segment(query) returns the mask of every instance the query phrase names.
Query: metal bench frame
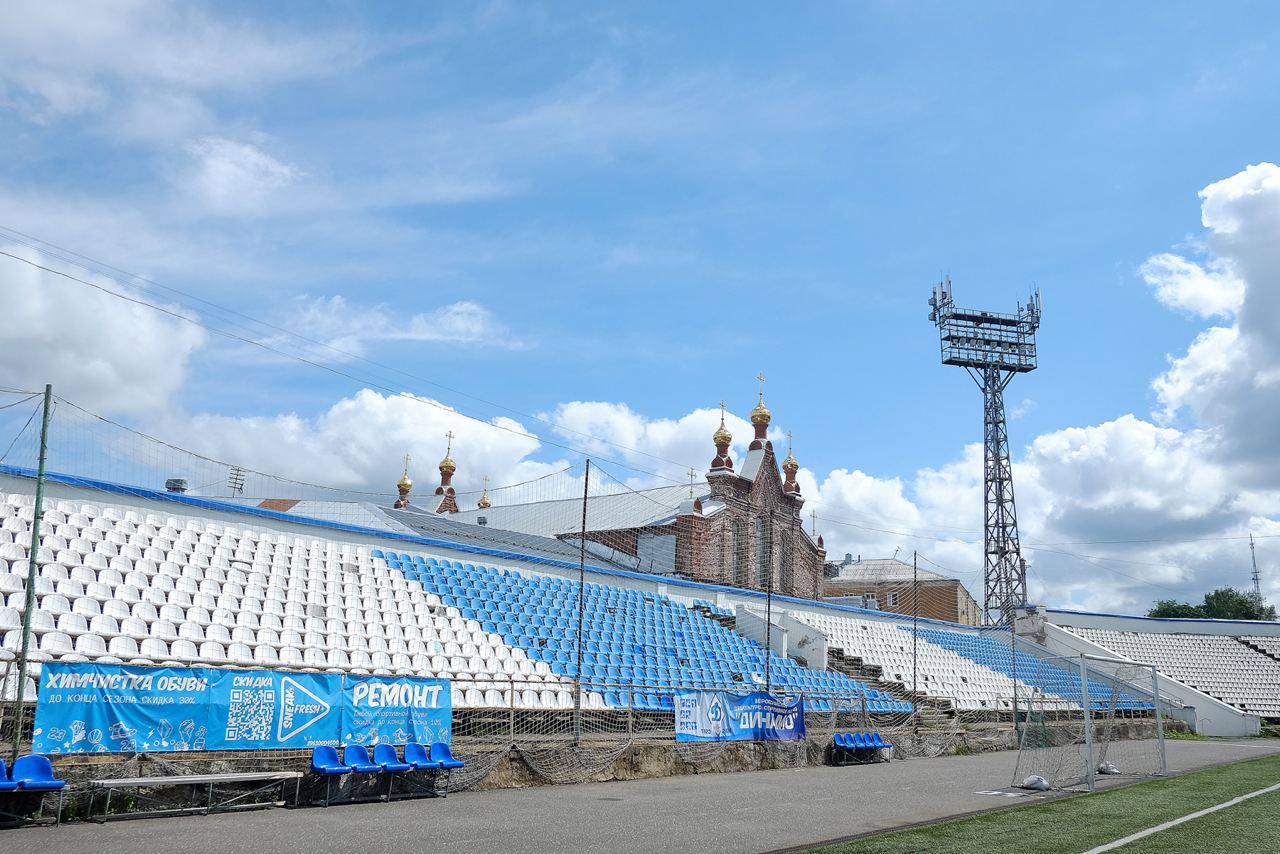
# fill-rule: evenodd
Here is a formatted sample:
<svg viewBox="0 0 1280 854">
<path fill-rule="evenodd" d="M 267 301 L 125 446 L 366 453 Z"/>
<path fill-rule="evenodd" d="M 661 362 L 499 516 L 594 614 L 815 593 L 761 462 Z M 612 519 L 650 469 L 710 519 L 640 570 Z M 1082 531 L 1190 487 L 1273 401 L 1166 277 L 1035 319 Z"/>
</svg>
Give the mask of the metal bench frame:
<svg viewBox="0 0 1280 854">
<path fill-rule="evenodd" d="M 286 792 L 289 781 L 294 783 L 293 807 L 299 806 L 302 773 L 294 771 L 255 772 L 106 779 L 88 781 L 89 797 L 86 818 L 100 823 L 115 819 L 196 813 L 208 815 L 213 812 L 265 808 L 277 805 L 287 805 Z M 182 807 L 172 806 L 172 799 L 144 794 L 141 790 L 156 787 L 182 787 L 190 787 L 193 801 L 196 787 L 206 786 L 206 804 Z M 111 794 L 118 789 L 135 789 L 134 796 L 146 803 L 167 805 L 162 810 L 137 810 L 126 813 L 110 814 Z M 214 791 L 216 785 L 237 782 L 261 782 L 259 787 L 215 802 Z M 272 789 L 280 786 L 280 798 L 273 802 L 242 803 L 247 799 Z M 93 809 L 98 791 L 106 791 L 106 797 L 102 815 L 95 818 Z"/>
</svg>

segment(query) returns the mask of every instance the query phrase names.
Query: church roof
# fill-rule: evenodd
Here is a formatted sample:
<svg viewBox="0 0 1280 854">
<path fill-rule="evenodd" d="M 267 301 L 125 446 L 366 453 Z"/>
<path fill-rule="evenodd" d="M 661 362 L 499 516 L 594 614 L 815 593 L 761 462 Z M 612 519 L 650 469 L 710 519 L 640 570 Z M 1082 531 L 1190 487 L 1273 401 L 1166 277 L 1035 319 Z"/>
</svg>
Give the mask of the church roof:
<svg viewBox="0 0 1280 854">
<path fill-rule="evenodd" d="M 674 520 L 682 503 L 688 501 L 689 487 L 683 484 L 588 497 L 587 531 L 621 530 L 668 524 Z M 472 509 L 450 514 L 450 518 L 463 523 L 478 524 L 482 516 L 487 527 L 547 537 L 577 532 L 582 529 L 582 501 L 580 497 L 508 505 L 494 505 L 484 510 Z M 722 503 L 712 499 L 703 484 L 701 488 L 695 487 L 694 495 L 701 499 L 704 515 L 710 515 L 723 507 Z"/>
<path fill-rule="evenodd" d="M 826 579 L 827 583 L 847 583 L 871 585 L 905 583 L 911 583 L 913 579 L 913 568 L 911 564 L 895 559 L 867 559 L 837 564 L 838 570 L 836 576 Z M 922 581 L 952 581 L 957 580 L 923 568 L 914 571 L 914 577 Z"/>
</svg>

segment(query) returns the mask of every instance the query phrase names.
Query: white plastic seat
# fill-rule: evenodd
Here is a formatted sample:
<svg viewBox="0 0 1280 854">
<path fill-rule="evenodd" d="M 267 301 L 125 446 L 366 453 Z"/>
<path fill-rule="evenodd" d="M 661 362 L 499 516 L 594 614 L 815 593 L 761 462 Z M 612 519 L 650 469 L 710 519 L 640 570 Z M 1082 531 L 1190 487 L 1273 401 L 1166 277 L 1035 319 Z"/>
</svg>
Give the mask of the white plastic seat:
<svg viewBox="0 0 1280 854">
<path fill-rule="evenodd" d="M 41 635 L 39 647 L 41 651 L 50 655 L 61 655 L 73 652 L 73 644 L 71 638 L 63 632 L 50 631 Z"/>
<path fill-rule="evenodd" d="M 199 660 L 199 653 L 197 648 L 194 643 L 188 640 L 175 640 L 170 645 L 170 656 L 181 661 L 195 661 Z"/>
<path fill-rule="evenodd" d="M 108 654 L 125 659 L 138 657 L 140 654 L 139 648 L 136 640 L 130 637 L 122 636 L 118 636 L 111 638 L 107 648 Z"/>
<path fill-rule="evenodd" d="M 214 663 L 221 663 L 227 660 L 226 652 L 222 644 L 214 641 L 207 640 L 200 645 L 199 654 L 201 659 Z"/>
<path fill-rule="evenodd" d="M 59 616 L 57 620 L 57 630 L 74 637 L 88 632 L 88 624 L 84 615 L 73 613 L 66 613 Z"/>
</svg>

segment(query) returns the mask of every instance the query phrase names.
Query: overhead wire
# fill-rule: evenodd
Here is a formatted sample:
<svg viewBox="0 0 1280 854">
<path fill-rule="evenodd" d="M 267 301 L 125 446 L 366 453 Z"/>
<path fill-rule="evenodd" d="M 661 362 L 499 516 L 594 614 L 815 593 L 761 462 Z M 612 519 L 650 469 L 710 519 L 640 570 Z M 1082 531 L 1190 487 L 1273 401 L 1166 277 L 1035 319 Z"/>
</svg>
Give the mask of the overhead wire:
<svg viewBox="0 0 1280 854">
<path fill-rule="evenodd" d="M 455 416 L 526 439 L 530 439 L 586 457 L 592 456 L 587 450 L 526 431 L 519 430 L 474 416 L 426 397 L 396 389 L 365 377 L 361 377 L 300 355 L 286 352 L 263 342 L 215 327 L 177 311 L 128 295 L 0 249 L 1 255 L 91 288 L 112 297 L 156 311 L 179 321 L 202 328 L 216 335 L 261 349 L 283 358 L 299 362 L 367 387 L 372 387 L 388 394 L 428 405 Z M 659 472 L 647 470 L 621 460 L 606 458 L 615 465 L 676 484 L 681 481 Z M 636 452 L 660 461 L 680 465 L 674 461 L 643 452 Z M 611 444 L 599 439 L 595 438 L 598 443 Z"/>
<path fill-rule="evenodd" d="M 180 289 L 161 283 L 27 234 L 7 226 L 0 225 L 0 232 L 8 234 L 10 240 L 40 251 L 54 250 L 66 257 L 59 258 L 89 272 L 93 271 L 72 259 L 79 259 L 153 288 L 162 290 L 279 333 L 286 335 L 339 356 L 379 368 L 526 419 L 537 421 L 558 432 L 574 434 L 595 442 L 602 442 L 624 451 L 675 465 L 681 464 L 644 450 L 603 439 L 597 435 L 577 430 L 534 413 L 525 412 L 399 368 L 381 363 L 337 346 L 302 334 L 283 326 L 259 319 L 234 309 L 223 306 Z M 452 411 L 486 424 L 492 423 L 449 407 Z M 42 265 L 4 252 L 9 257 L 40 267 Z M 105 292 L 115 294 L 108 289 L 99 288 Z M 639 469 L 632 469 L 647 474 L 653 474 Z"/>
</svg>

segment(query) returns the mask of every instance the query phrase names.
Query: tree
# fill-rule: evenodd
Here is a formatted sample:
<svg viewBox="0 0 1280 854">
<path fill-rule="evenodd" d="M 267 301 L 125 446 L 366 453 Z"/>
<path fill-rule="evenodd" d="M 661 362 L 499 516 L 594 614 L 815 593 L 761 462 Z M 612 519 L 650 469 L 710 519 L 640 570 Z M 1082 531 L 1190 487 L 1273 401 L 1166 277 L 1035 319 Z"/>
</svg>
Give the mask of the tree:
<svg viewBox="0 0 1280 854">
<path fill-rule="evenodd" d="M 1255 620 L 1275 621 L 1277 616 L 1274 606 L 1266 605 L 1251 592 L 1246 592 L 1228 587 L 1223 587 L 1205 595 L 1203 609 L 1208 617 L 1216 619 Z"/>
<path fill-rule="evenodd" d="M 1158 600 L 1148 612 L 1148 617 L 1179 618 L 1198 618 L 1265 621 L 1277 621 L 1277 613 L 1275 607 L 1265 603 L 1251 592 L 1247 592 L 1228 587 L 1223 587 L 1205 595 L 1201 605 L 1193 605 L 1170 599 Z"/>
<path fill-rule="evenodd" d="M 1147 617 L 1168 618 L 1204 618 L 1205 614 L 1201 607 L 1180 602 L 1170 599 L 1163 599 L 1155 602 L 1154 606 L 1148 611 Z"/>
</svg>

